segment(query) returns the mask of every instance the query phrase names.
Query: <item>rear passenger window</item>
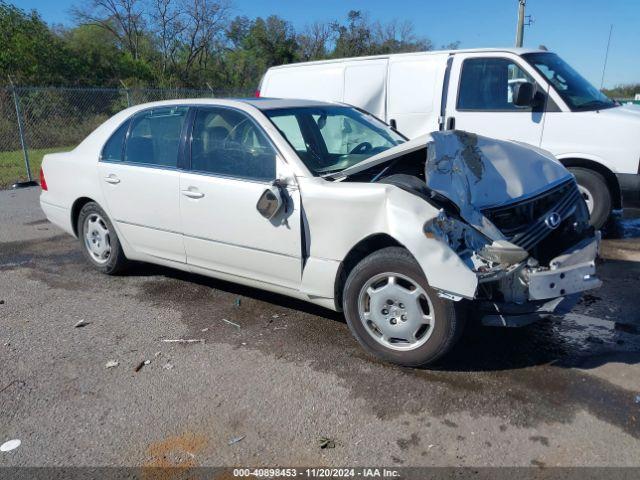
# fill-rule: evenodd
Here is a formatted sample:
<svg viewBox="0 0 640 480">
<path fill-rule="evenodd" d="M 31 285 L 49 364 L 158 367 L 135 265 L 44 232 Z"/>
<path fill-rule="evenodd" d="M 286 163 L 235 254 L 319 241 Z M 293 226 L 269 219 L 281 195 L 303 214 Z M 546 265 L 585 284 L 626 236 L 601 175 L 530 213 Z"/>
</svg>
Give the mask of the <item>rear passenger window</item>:
<svg viewBox="0 0 640 480">
<path fill-rule="evenodd" d="M 265 135 L 248 116 L 238 111 L 227 109 L 202 109 L 197 112 L 193 128 L 191 144 L 191 169 L 196 171 L 253 180 L 268 181 L 275 179 L 275 152 Z"/>
<path fill-rule="evenodd" d="M 129 135 L 126 141 L 125 152 L 125 161 L 129 163 L 136 163 L 169 167 L 176 167 L 181 133 L 188 107 L 164 107 L 146 111 L 133 118 Z"/>
<path fill-rule="evenodd" d="M 122 161 L 123 148 L 124 142 L 129 125 L 129 121 L 127 121 L 114 132 L 105 145 L 102 152 L 101 159 L 103 161 L 117 162 Z"/>
<path fill-rule="evenodd" d="M 505 58 L 474 58 L 464 60 L 461 76 L 457 109 L 462 110 L 501 111 L 527 111 L 513 104 L 513 92 L 516 85 L 525 82 L 531 83 L 535 85 L 535 81 L 514 62 Z"/>
</svg>

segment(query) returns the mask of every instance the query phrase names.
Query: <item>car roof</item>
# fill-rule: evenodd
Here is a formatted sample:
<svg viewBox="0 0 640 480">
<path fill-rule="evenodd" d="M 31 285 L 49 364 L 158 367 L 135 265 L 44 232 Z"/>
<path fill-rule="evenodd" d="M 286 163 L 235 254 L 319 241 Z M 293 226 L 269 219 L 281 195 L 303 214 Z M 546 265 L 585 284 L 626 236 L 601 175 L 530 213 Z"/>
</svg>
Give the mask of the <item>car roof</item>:
<svg viewBox="0 0 640 480">
<path fill-rule="evenodd" d="M 260 110 L 265 110 L 307 107 L 323 107 L 341 105 L 336 103 L 322 101 L 299 99 L 285 99 L 261 97 L 261 98 L 238 99 L 238 100 L 251 105 Z"/>
</svg>

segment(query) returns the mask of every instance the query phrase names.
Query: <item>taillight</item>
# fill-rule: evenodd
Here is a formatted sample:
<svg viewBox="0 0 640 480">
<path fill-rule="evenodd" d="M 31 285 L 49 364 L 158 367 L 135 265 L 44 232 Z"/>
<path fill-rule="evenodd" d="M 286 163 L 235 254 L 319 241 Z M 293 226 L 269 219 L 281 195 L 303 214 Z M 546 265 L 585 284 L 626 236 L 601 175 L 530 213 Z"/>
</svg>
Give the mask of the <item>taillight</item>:
<svg viewBox="0 0 640 480">
<path fill-rule="evenodd" d="M 259 98 L 260 96 L 260 89 L 257 89 L 254 94 L 254 97 Z"/>
<path fill-rule="evenodd" d="M 40 180 L 40 185 L 42 189 L 42 190 L 47 191 L 48 189 L 46 181 L 43 170 L 44 169 L 40 168 L 39 176 Z"/>
</svg>

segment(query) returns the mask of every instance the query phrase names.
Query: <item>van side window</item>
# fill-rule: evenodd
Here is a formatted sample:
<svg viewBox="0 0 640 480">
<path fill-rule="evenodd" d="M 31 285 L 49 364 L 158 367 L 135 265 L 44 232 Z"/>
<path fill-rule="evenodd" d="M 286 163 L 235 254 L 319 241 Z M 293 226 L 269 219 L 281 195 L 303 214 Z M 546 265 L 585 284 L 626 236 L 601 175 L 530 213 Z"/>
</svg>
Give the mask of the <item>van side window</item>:
<svg viewBox="0 0 640 480">
<path fill-rule="evenodd" d="M 126 141 L 125 152 L 125 162 L 168 167 L 176 167 L 181 133 L 188 107 L 162 107 L 145 111 L 133 118 L 129 135 Z"/>
<path fill-rule="evenodd" d="M 129 125 L 130 122 L 128 120 L 118 128 L 107 141 L 103 148 L 100 160 L 102 161 L 115 162 L 119 162 L 123 160 L 123 150 L 124 142 Z"/>
<path fill-rule="evenodd" d="M 191 144 L 191 169 L 195 171 L 253 180 L 264 181 L 272 181 L 276 175 L 276 153 L 264 134 L 248 116 L 235 110 L 220 108 L 203 108 L 197 112 L 193 128 Z"/>
<path fill-rule="evenodd" d="M 470 58 L 463 61 L 457 105 L 457 110 L 504 111 L 523 111 L 527 110 L 513 104 L 513 88 L 519 83 L 528 82 L 535 85 L 535 81 L 514 62 L 505 58 Z"/>
</svg>

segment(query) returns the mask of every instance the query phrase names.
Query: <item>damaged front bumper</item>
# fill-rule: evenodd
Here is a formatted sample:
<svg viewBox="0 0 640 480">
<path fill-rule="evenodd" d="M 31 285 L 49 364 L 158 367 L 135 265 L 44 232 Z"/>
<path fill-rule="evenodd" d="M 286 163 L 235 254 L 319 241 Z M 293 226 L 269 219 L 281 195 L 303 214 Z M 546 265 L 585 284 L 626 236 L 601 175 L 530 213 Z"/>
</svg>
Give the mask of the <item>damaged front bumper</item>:
<svg viewBox="0 0 640 480">
<path fill-rule="evenodd" d="M 588 238 L 551 260 L 548 267 L 535 266 L 531 260 L 514 266 L 497 278 L 487 277 L 480 279 L 481 290 L 491 298 L 478 300 L 480 316 L 483 324 L 491 326 L 520 326 L 528 324 L 550 315 L 560 315 L 568 312 L 578 301 L 583 291 L 598 288 L 602 283 L 595 274 L 595 261 L 597 257 L 601 234 L 597 233 L 592 237 Z"/>
</svg>

